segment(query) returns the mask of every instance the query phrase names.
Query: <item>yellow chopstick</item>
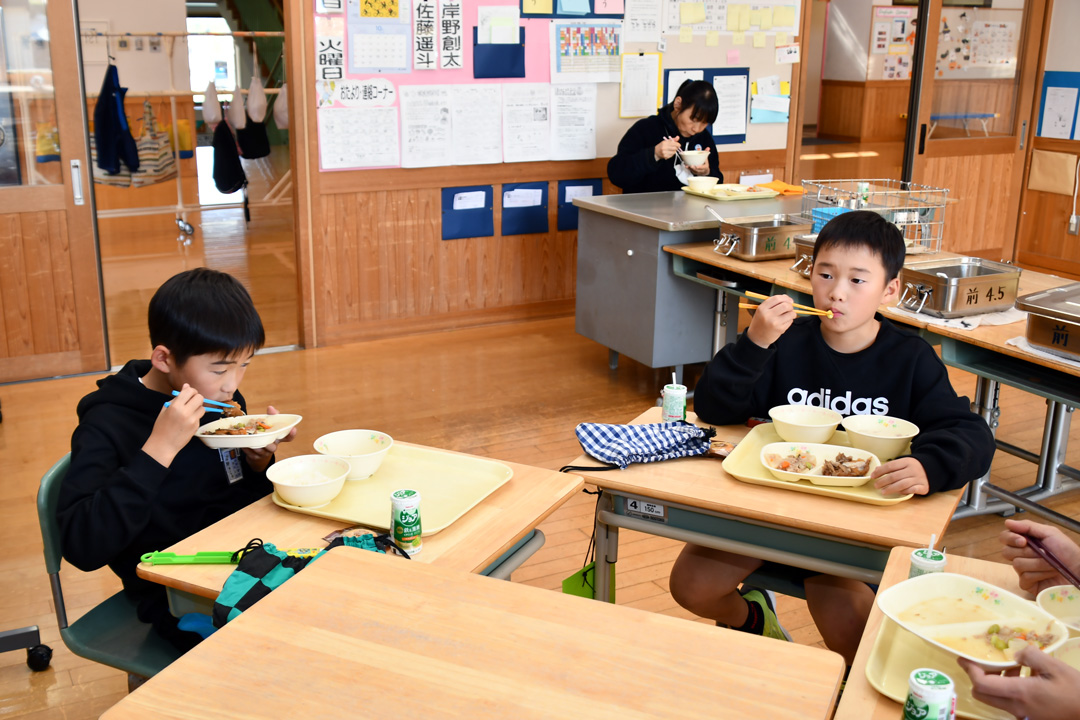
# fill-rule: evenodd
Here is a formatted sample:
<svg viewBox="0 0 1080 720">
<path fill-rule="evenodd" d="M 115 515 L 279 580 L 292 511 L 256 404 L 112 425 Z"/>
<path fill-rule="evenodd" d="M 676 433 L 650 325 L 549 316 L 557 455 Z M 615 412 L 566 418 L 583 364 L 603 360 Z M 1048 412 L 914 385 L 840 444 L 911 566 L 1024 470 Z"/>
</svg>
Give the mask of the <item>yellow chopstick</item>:
<svg viewBox="0 0 1080 720">
<path fill-rule="evenodd" d="M 796 303 L 792 303 L 794 308 L 805 310 L 810 314 L 818 314 L 832 316 L 830 311 L 821 310 L 813 307 Z M 762 300 L 767 300 L 769 296 L 746 290 L 745 295 L 749 297 Z"/>
<path fill-rule="evenodd" d="M 806 309 L 796 309 L 795 311 L 797 315 L 811 315 L 822 316 L 832 318 L 833 314 L 831 310 L 823 311 L 812 308 Z M 757 304 L 751 303 L 739 303 L 739 309 L 756 309 L 761 306 Z M 805 308 L 805 306 L 797 306 L 797 308 Z"/>
</svg>

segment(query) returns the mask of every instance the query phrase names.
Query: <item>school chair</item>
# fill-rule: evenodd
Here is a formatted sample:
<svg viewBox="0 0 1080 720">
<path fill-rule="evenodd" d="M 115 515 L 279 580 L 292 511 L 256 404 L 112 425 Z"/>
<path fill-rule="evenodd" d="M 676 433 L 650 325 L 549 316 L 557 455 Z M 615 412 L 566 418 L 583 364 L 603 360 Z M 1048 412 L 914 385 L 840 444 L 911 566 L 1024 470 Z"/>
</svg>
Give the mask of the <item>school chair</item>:
<svg viewBox="0 0 1080 720">
<path fill-rule="evenodd" d="M 152 626 L 138 620 L 136 604 L 121 591 L 94 607 L 73 623 L 68 624 L 60 579 L 61 555 L 60 530 L 56 514 L 61 483 L 70 465 L 70 453 L 59 460 L 42 478 L 38 495 L 38 512 L 44 546 L 44 553 L 60 634 L 65 644 L 74 654 L 127 672 L 129 676 L 129 691 L 135 684 L 131 675 L 150 678 L 180 656 L 180 651 L 152 630 Z"/>
</svg>

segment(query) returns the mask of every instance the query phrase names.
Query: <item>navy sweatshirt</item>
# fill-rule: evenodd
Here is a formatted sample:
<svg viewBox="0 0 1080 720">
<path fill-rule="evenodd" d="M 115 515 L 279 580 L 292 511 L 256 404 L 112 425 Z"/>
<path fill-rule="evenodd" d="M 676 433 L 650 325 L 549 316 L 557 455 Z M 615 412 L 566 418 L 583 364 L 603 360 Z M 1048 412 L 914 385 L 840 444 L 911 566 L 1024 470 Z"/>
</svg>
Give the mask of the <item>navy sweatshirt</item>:
<svg viewBox="0 0 1080 720">
<path fill-rule="evenodd" d="M 88 572 L 107 565 L 121 578 L 125 591 L 138 603 L 140 620 L 155 624 L 170 623 L 164 587 L 138 578 L 135 570 L 142 553 L 160 551 L 268 494 L 273 489 L 265 474 L 252 470 L 239 450 L 244 477 L 231 485 L 220 453 L 195 437 L 177 454 L 170 467 L 164 467 L 142 451 L 162 407 L 171 397 L 145 387 L 139 379 L 151 369 L 149 360 L 128 362 L 118 373 L 98 381 L 99 389 L 82 398 L 77 408 L 79 423 L 72 436 L 71 466 L 60 488 L 58 512 L 63 556 L 75 567 Z M 206 413 L 203 424 L 220 418 L 218 414 Z M 237 392 L 234 398 L 245 409 L 245 399 Z M 237 548 L 209 548 L 229 551 Z"/>
<path fill-rule="evenodd" d="M 995 440 L 985 421 L 970 410 L 969 399 L 957 396 L 950 383 L 945 366 L 927 342 L 910 331 L 900 329 L 878 314 L 881 326 L 874 344 L 861 351 L 844 355 L 830 348 L 822 336 L 818 317 L 797 318 L 791 327 L 768 349 L 759 348 L 744 332 L 735 343 L 725 346 L 707 366 L 695 389 L 694 408 L 701 419 L 715 425 L 740 424 L 752 417 L 767 417 L 771 406 L 797 404 L 830 407 L 845 416 L 855 414 L 887 415 L 909 420 L 921 429 L 912 443 L 911 455 L 924 466 L 931 492 L 958 488 L 988 472 L 995 449 Z"/>
<path fill-rule="evenodd" d="M 636 193 L 680 190 L 683 186 L 675 174 L 675 158 L 655 160 L 655 146 L 666 137 L 680 137 L 680 148 L 686 148 L 688 141 L 690 149 L 709 149 L 709 174 L 723 182 L 723 175 L 720 171 L 715 143 L 708 130 L 688 138 L 679 136 L 679 132 L 671 115 L 673 108 L 671 104 L 659 109 L 657 115 L 639 120 L 627 132 L 619 143 L 617 154 L 609 160 L 607 169 L 609 180 L 626 193 Z"/>
</svg>

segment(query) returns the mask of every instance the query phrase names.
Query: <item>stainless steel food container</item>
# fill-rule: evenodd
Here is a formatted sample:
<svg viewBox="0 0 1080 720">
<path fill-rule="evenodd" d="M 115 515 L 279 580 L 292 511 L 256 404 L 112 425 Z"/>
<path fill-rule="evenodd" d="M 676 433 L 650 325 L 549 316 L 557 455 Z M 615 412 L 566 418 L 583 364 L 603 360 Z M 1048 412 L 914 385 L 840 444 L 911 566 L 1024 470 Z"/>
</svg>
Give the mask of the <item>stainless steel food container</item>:
<svg viewBox="0 0 1080 720">
<path fill-rule="evenodd" d="M 1016 307 L 1029 313 L 1027 323 L 1026 337 L 1030 344 L 1038 348 L 1074 361 L 1080 360 L 1080 282 L 1023 296 L 1017 300 Z"/>
<path fill-rule="evenodd" d="M 725 218 L 720 224 L 720 236 L 714 243 L 715 252 L 747 261 L 759 261 L 763 260 L 794 257 L 795 250 L 793 242 L 794 236 L 810 232 L 811 225 L 797 216 L 778 214 L 733 218 Z"/>
<path fill-rule="evenodd" d="M 974 257 L 955 258 L 913 262 L 906 264 L 900 274 L 902 296 L 898 304 L 902 309 L 943 318 L 952 318 L 1004 310 L 1012 307 L 1017 295 L 1020 269 L 1012 265 Z"/>
<path fill-rule="evenodd" d="M 808 278 L 811 276 L 814 248 L 816 243 L 817 233 L 798 235 L 794 237 L 795 257 L 796 261 L 789 269 Z"/>
</svg>

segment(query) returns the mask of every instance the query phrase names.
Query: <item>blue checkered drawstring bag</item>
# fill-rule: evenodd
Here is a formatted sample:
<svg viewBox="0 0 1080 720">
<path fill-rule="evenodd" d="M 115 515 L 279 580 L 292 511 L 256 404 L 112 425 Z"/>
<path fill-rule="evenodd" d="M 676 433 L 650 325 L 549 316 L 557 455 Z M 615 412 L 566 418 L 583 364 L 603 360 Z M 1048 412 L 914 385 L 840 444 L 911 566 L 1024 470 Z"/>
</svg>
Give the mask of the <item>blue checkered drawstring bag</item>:
<svg viewBox="0 0 1080 720">
<path fill-rule="evenodd" d="M 576 434 L 585 452 L 600 461 L 622 469 L 633 463 L 647 463 L 705 454 L 710 449 L 710 441 L 716 432 L 714 428 L 702 428 L 684 421 L 652 424 L 628 425 L 581 423 L 576 427 Z"/>
</svg>

